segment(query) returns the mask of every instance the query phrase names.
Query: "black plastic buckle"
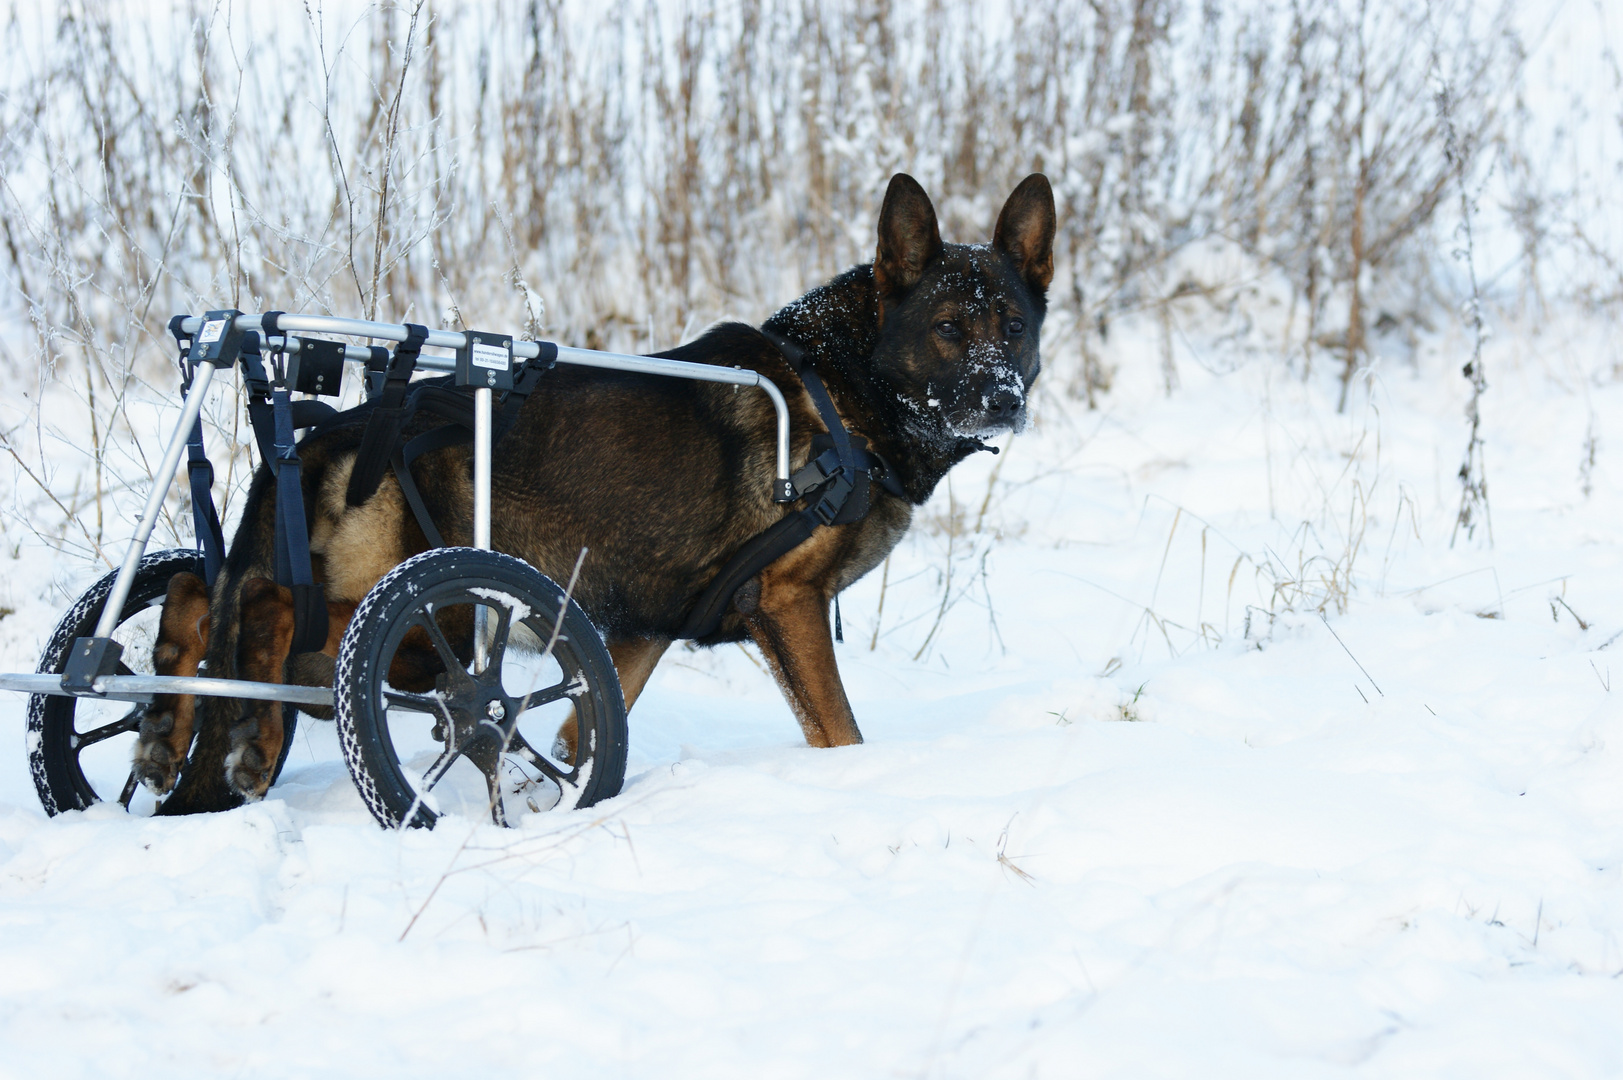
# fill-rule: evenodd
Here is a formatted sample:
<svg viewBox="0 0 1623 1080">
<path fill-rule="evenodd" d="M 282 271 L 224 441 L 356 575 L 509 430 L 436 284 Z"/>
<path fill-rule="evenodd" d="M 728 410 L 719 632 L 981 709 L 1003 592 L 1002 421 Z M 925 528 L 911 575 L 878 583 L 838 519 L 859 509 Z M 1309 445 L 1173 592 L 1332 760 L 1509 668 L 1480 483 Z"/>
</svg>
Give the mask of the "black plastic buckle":
<svg viewBox="0 0 1623 1080">
<path fill-rule="evenodd" d="M 806 465 L 790 478 L 790 488 L 794 497 L 799 497 L 807 494 L 824 483 L 827 479 L 838 471 L 839 463 L 837 452 L 829 448 L 808 461 Z"/>
<path fill-rule="evenodd" d="M 366 363 L 365 384 L 366 395 L 368 399 L 374 398 L 381 393 L 385 383 L 390 359 L 389 349 L 381 346 L 369 346 L 369 357 Z"/>
<path fill-rule="evenodd" d="M 188 356 L 192 363 L 210 363 L 219 368 L 230 367 L 236 363 L 242 343 L 245 331 L 238 328 L 236 320 L 242 313 L 238 309 L 212 310 L 203 317 L 203 324 L 195 336 Z"/>
<path fill-rule="evenodd" d="M 855 486 L 853 479 L 848 475 L 843 467 L 836 469 L 834 474 L 826 483 L 818 500 L 811 508 L 824 525 L 831 525 L 839 515 Z"/>
<path fill-rule="evenodd" d="M 512 336 L 478 331 L 467 331 L 465 335 L 466 345 L 456 352 L 455 386 L 509 390 L 514 387 Z"/>
<path fill-rule="evenodd" d="M 95 679 L 116 674 L 121 658 L 122 645 L 112 638 L 82 637 L 77 639 L 71 649 L 61 682 L 63 689 L 78 694 L 93 694 Z"/>
<path fill-rule="evenodd" d="M 286 354 L 286 384 L 297 392 L 316 395 L 335 396 L 340 394 L 346 346 L 339 342 L 308 338 L 298 338 L 300 351 Z"/>
</svg>

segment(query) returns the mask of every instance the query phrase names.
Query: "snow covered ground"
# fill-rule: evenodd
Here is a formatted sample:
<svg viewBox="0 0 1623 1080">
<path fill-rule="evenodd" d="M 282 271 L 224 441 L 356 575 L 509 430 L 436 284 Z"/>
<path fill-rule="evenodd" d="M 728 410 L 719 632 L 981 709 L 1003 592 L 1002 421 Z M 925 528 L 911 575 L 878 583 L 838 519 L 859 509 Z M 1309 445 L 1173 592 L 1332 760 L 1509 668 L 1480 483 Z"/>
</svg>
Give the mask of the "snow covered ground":
<svg viewBox="0 0 1623 1080">
<path fill-rule="evenodd" d="M 1463 441 L 1464 345 L 1446 334 L 1424 336 L 1410 358 L 1394 343 L 1345 417 L 1335 415 L 1330 357 L 1306 385 L 1261 348 L 1198 346 L 1203 315 L 1190 305 L 1173 340 L 1180 388 L 1162 393 L 1160 340 L 1148 330 L 1116 339 L 1117 386 L 1093 413 L 1047 386 L 1036 428 L 958 470 L 888 567 L 846 594 L 840 661 L 867 745 L 808 750 L 772 683 L 745 649 L 670 653 L 635 711 L 625 793 L 593 809 L 545 816 L 512 833 L 453 816 L 432 833 L 379 831 L 348 782 L 330 725 L 304 723 L 284 778 L 264 803 L 207 818 L 134 819 L 107 807 L 45 819 L 26 774 L 20 698 L 0 702 L 0 986 L 0 1076 L 1208 1077 L 1613 1076 L 1623 1073 L 1623 570 L 1623 393 L 1612 343 L 1583 323 L 1493 343 L 1485 421 L 1494 536 L 1450 543 Z M 92 570 L 22 544 L 7 577 L 0 668 L 27 671 L 66 598 L 50 582 Z M 1587 437 L 1599 448 L 1583 492 Z"/>
</svg>

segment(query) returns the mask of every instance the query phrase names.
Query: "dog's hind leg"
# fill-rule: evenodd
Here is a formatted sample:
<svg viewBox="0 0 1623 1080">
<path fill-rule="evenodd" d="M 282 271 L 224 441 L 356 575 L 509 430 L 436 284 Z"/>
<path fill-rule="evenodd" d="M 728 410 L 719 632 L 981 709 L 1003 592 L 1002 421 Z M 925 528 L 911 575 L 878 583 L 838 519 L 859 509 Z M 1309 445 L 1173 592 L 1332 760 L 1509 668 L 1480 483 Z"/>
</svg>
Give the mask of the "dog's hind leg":
<svg viewBox="0 0 1623 1080">
<path fill-rule="evenodd" d="M 341 637 L 356 607 L 354 603 L 328 602 L 328 637 L 321 652 L 289 656 L 294 628 L 294 611 L 291 590 L 261 577 L 247 580 L 242 592 L 238 674 L 248 681 L 332 686 L 333 664 Z M 226 778 L 233 791 L 249 800 L 261 799 L 270 785 L 272 769 L 280 756 L 285 735 L 281 702 L 252 701 L 243 715 L 231 727 L 229 752 L 225 761 Z"/>
<path fill-rule="evenodd" d="M 184 571 L 170 578 L 152 656 L 154 671 L 157 675 L 195 677 L 206 650 L 210 624 L 208 591 L 203 579 Z M 194 695 L 157 694 L 141 720 L 138 739 L 134 749 L 132 766 L 135 776 L 154 794 L 165 795 L 174 787 L 193 739 L 196 702 Z"/>
<path fill-rule="evenodd" d="M 626 708 L 628 713 L 647 683 L 658 662 L 671 643 L 669 638 L 640 638 L 608 642 L 607 647 L 619 678 Z M 558 730 L 552 749 L 554 759 L 573 764 L 578 743 L 578 728 L 576 714 L 572 709 L 570 715 Z"/>
</svg>

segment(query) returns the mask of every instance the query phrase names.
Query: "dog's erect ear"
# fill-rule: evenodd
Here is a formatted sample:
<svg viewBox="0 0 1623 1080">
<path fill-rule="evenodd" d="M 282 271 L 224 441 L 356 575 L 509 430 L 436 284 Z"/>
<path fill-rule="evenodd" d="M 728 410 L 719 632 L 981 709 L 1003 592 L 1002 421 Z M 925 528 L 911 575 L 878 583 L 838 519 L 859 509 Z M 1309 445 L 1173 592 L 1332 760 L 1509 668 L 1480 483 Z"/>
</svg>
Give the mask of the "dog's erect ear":
<svg viewBox="0 0 1623 1080">
<path fill-rule="evenodd" d="M 1052 189 L 1046 176 L 1036 172 L 1023 180 L 1011 195 L 1000 213 L 994 233 L 993 246 L 997 250 L 1011 256 L 1022 277 L 1039 297 L 1044 296 L 1054 274 L 1053 241 L 1056 228 L 1056 214 Z"/>
<path fill-rule="evenodd" d="M 926 265 L 939 254 L 942 248 L 936 216 L 929 198 L 917 181 L 905 174 L 896 174 L 890 181 L 881 211 L 878 228 L 878 244 L 874 267 L 875 282 L 881 297 L 906 291 L 917 283 Z"/>
</svg>

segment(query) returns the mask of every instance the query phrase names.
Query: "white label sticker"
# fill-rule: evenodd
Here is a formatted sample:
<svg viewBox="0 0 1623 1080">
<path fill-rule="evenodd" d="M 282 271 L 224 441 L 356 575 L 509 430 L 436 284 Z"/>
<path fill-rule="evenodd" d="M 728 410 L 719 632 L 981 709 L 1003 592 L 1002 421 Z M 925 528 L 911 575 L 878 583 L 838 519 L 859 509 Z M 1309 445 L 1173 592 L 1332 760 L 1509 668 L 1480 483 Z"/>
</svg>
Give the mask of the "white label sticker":
<svg viewBox="0 0 1623 1080">
<path fill-rule="evenodd" d="M 476 367 L 504 371 L 508 370 L 510 353 L 506 348 L 478 342 L 472 343 L 471 364 Z"/>
<path fill-rule="evenodd" d="M 226 320 L 212 320 L 204 323 L 198 338 L 199 343 L 206 344 L 220 340 L 226 326 Z"/>
</svg>

